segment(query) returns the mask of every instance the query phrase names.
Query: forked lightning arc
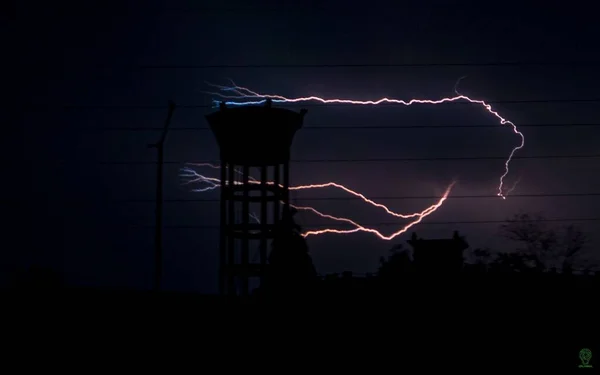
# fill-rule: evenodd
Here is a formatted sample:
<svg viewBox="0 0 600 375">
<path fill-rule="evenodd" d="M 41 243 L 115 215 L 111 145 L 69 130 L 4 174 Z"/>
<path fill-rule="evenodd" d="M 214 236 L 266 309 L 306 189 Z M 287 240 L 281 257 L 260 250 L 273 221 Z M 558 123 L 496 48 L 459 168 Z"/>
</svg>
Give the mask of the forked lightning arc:
<svg viewBox="0 0 600 375">
<path fill-rule="evenodd" d="M 326 104 L 333 103 L 355 105 L 377 105 L 385 103 L 399 104 L 406 106 L 417 104 L 424 104 L 435 105 L 445 103 L 464 101 L 479 105 L 494 117 L 498 119 L 501 125 L 509 125 L 520 138 L 520 143 L 512 149 L 505 163 L 504 173 L 500 176 L 497 195 L 504 199 L 515 187 L 519 180 L 514 183 L 512 187 L 507 190 L 504 186 L 504 179 L 509 173 L 509 165 L 515 153 L 524 146 L 525 139 L 514 123 L 504 118 L 485 101 L 471 98 L 458 92 L 455 85 L 456 95 L 435 100 L 427 99 L 416 99 L 404 100 L 389 98 L 383 98 L 376 100 L 358 100 L 335 98 L 327 99 L 315 96 L 288 98 L 281 95 L 264 94 L 239 86 L 232 82 L 232 86 L 224 86 L 207 83 L 211 86 L 217 88 L 221 92 L 209 92 L 213 95 L 225 100 L 226 105 L 242 106 L 264 104 L 268 98 L 277 103 L 293 103 L 314 101 Z M 383 210 L 388 214 L 401 219 L 411 219 L 402 228 L 390 234 L 386 235 L 375 229 L 366 227 L 348 218 L 329 215 L 321 212 L 312 207 L 292 206 L 299 210 L 312 212 L 321 217 L 349 224 L 354 228 L 344 230 L 328 228 L 319 230 L 311 230 L 303 233 L 303 237 L 327 233 L 345 234 L 361 232 L 371 233 L 384 240 L 391 240 L 405 232 L 442 206 L 456 183 L 455 179 L 446 189 L 444 193 L 437 202 L 420 212 L 409 214 L 402 214 L 393 211 L 386 206 L 369 199 L 365 196 L 343 185 L 333 182 L 295 186 L 290 187 L 290 190 L 300 190 L 322 188 L 337 188 L 357 197 L 365 202 Z M 215 189 L 221 185 L 218 178 L 204 176 L 191 167 L 207 167 L 215 169 L 221 168 L 219 166 L 207 163 L 188 163 L 187 167 L 182 168 L 181 177 L 187 178 L 185 184 L 196 183 L 205 183 L 206 187 L 194 189 L 195 192 L 202 192 Z M 255 178 L 249 178 L 250 183 L 260 184 Z M 252 214 L 252 218 L 258 221 L 256 215 Z M 215 103 L 221 102 L 215 99 Z"/>
<path fill-rule="evenodd" d="M 335 187 L 353 195 L 374 206 L 382 209 L 387 213 L 398 218 L 407 219 L 413 219 L 401 229 L 387 236 L 374 229 L 365 227 L 350 219 L 333 216 L 321 212 L 312 207 L 304 207 L 291 204 L 296 209 L 305 211 L 309 211 L 314 213 L 321 217 L 352 225 L 355 228 L 350 230 L 326 229 L 309 231 L 302 233 L 304 237 L 321 234 L 328 233 L 346 234 L 360 232 L 368 232 L 376 235 L 383 240 L 390 240 L 404 233 L 413 226 L 419 223 L 427 216 L 439 208 L 447 198 L 455 182 L 452 182 L 438 202 L 418 213 L 408 214 L 403 214 L 392 211 L 384 205 L 375 202 L 369 199 L 362 194 L 337 183 L 331 182 L 323 184 L 292 186 L 288 188 L 291 190 L 299 190 L 329 187 Z M 183 167 L 181 176 L 189 179 L 185 183 L 206 183 L 210 186 L 192 190 L 198 192 L 203 192 L 215 189 L 220 186 L 220 179 L 213 177 L 207 177 L 200 174 L 190 167 Z M 207 163 L 188 163 L 188 165 L 198 167 L 208 167 L 219 170 L 220 166 Z M 260 182 L 253 178 L 249 178 L 249 182 L 253 184 L 260 184 Z M 252 218 L 257 221 L 256 215 L 251 214 Z M 267 182 L 267 184 L 273 184 L 273 182 Z M 242 184 L 236 181 L 235 184 Z M 241 174 L 240 170 L 236 172 Z"/>
</svg>

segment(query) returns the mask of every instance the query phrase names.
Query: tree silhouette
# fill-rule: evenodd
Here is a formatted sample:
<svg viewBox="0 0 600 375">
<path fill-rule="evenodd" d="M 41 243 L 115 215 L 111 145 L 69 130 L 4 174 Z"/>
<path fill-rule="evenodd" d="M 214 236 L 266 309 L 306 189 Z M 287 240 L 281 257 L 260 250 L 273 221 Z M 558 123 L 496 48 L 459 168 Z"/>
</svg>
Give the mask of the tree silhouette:
<svg viewBox="0 0 600 375">
<path fill-rule="evenodd" d="M 475 248 L 473 252 L 474 254 L 477 258 L 477 263 L 484 263 L 488 260 L 491 255 L 491 251 L 489 249 L 485 248 Z"/>
<path fill-rule="evenodd" d="M 576 258 L 582 251 L 587 240 L 585 235 L 583 232 L 573 225 L 569 225 L 564 228 L 564 232 L 562 240 L 562 247 L 564 259 L 563 262 L 563 269 L 568 268 L 572 268 L 572 263 Z"/>
<path fill-rule="evenodd" d="M 492 263 L 490 265 L 490 271 L 495 272 L 507 273 L 516 272 L 525 273 L 523 272 L 537 271 L 543 268 L 537 256 L 518 252 L 516 253 L 499 253 Z"/>
<path fill-rule="evenodd" d="M 472 271 L 479 272 L 486 272 L 492 257 L 492 254 L 490 250 L 486 248 L 477 248 L 473 250 L 472 254 L 475 258 L 474 264 L 469 265 L 468 269 Z"/>
<path fill-rule="evenodd" d="M 501 227 L 502 234 L 510 240 L 519 243 L 521 248 L 516 249 L 539 263 L 538 266 L 543 266 L 549 268 L 549 262 L 560 261 L 564 270 L 571 269 L 573 262 L 582 252 L 587 239 L 584 234 L 580 229 L 573 225 L 569 225 L 564 227 L 553 227 L 548 225 L 541 214 L 518 213 L 508 220 Z"/>
</svg>

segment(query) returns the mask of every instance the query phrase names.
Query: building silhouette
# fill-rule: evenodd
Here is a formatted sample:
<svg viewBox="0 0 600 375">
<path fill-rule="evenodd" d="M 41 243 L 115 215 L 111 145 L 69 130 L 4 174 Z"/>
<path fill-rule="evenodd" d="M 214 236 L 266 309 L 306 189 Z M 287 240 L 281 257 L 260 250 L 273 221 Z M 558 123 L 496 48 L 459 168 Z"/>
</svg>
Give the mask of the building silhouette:
<svg viewBox="0 0 600 375">
<path fill-rule="evenodd" d="M 469 246 L 464 237 L 460 236 L 456 230 L 451 239 L 426 239 L 418 238 L 417 234 L 413 233 L 410 240 L 406 241 L 413 247 L 413 257 L 416 269 L 419 274 L 436 274 L 440 275 L 449 274 L 456 274 L 461 272 L 464 261 L 463 257 L 463 253 Z"/>
<path fill-rule="evenodd" d="M 250 279 L 257 278 L 264 283 L 268 265 L 268 242 L 281 235 L 282 217 L 287 218 L 291 216 L 289 203 L 289 172 L 290 150 L 294 135 L 302 127 L 304 117 L 307 112 L 304 108 L 299 112 L 272 107 L 272 102 L 269 98 L 263 106 L 248 106 L 228 107 L 222 102 L 219 110 L 206 116 L 209 126 L 216 138 L 220 149 L 221 166 L 220 233 L 220 250 L 219 290 L 221 294 L 247 296 L 250 289 Z M 251 262 L 250 249 L 255 249 L 257 243 L 259 251 L 258 262 Z"/>
</svg>

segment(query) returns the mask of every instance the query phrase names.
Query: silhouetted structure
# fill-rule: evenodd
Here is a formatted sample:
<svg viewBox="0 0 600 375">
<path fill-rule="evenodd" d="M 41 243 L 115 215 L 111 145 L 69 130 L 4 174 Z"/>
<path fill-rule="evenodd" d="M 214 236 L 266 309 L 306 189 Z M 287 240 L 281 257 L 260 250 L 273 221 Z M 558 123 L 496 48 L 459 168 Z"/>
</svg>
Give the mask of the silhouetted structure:
<svg viewBox="0 0 600 375">
<path fill-rule="evenodd" d="M 260 291 L 262 296 L 273 297 L 278 298 L 288 296 L 293 297 L 301 295 L 311 291 L 311 287 L 317 279 L 317 273 L 310 255 L 309 256 L 308 247 L 305 239 L 301 233 L 301 228 L 294 220 L 293 216 L 298 211 L 291 206 L 289 210 L 284 210 L 282 218 L 276 227 L 272 245 L 272 249 L 268 259 L 269 263 L 264 283 L 261 283 Z"/>
<path fill-rule="evenodd" d="M 465 239 L 459 235 L 455 230 L 453 237 L 449 239 L 427 239 L 418 238 L 416 233 L 413 233 L 411 239 L 407 241 L 413 248 L 413 256 L 416 268 L 420 274 L 429 273 L 439 274 L 458 273 L 461 271 L 463 263 L 463 253 L 469 246 Z"/>
<path fill-rule="evenodd" d="M 287 213 L 289 209 L 289 171 L 290 149 L 294 135 L 302 126 L 304 117 L 307 111 L 303 109 L 299 113 L 281 108 L 273 108 L 270 98 L 264 106 L 246 106 L 230 108 L 221 102 L 220 110 L 205 116 L 216 138 L 220 148 L 221 166 L 221 186 L 220 263 L 219 289 L 221 294 L 249 295 L 249 278 L 260 277 L 263 283 L 267 264 L 267 242 L 276 236 L 282 210 Z M 259 263 L 250 263 L 249 251 L 251 242 L 259 241 L 260 249 Z M 259 177 L 255 180 L 250 177 L 251 168 L 257 168 Z M 250 213 L 257 214 L 259 223 L 251 223 Z"/>
<path fill-rule="evenodd" d="M 157 148 L 157 164 L 156 185 L 155 230 L 155 271 L 153 287 L 153 291 L 160 291 L 162 280 L 163 255 L 162 238 L 163 193 L 163 177 L 164 155 L 164 145 L 172 116 L 176 107 L 175 103 L 173 101 L 169 101 L 169 107 L 167 116 L 161 137 L 157 143 L 148 145 L 149 148 Z"/>
<path fill-rule="evenodd" d="M 386 259 L 381 256 L 380 265 L 377 275 L 382 279 L 388 281 L 401 281 L 398 280 L 410 276 L 414 276 L 415 272 L 413 259 L 412 258 L 411 251 L 404 249 L 402 245 L 397 245 L 392 250 L 392 254 Z"/>
</svg>

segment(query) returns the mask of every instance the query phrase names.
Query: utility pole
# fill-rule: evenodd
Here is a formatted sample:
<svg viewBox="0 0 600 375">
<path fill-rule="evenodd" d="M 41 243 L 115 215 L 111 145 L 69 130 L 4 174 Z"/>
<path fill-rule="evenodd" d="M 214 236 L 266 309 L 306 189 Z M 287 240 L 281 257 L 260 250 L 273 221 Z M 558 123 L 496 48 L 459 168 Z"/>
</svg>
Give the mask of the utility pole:
<svg viewBox="0 0 600 375">
<path fill-rule="evenodd" d="M 157 160 L 156 191 L 155 228 L 155 276 L 153 289 L 156 293 L 161 289 L 163 257 L 162 240 L 162 223 L 163 201 L 163 175 L 164 153 L 164 144 L 172 116 L 176 106 L 173 101 L 169 101 L 168 109 L 168 113 L 163 131 L 161 137 L 157 143 L 148 145 L 149 148 L 157 148 Z"/>
</svg>

